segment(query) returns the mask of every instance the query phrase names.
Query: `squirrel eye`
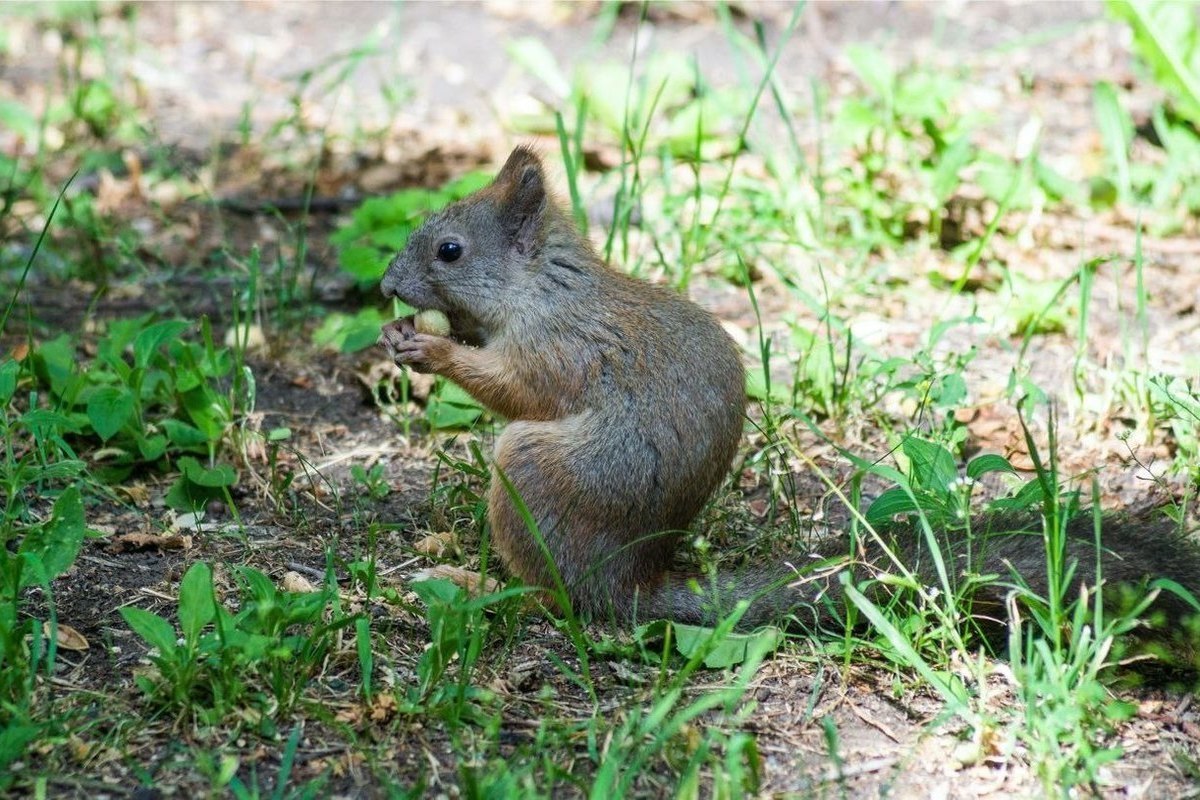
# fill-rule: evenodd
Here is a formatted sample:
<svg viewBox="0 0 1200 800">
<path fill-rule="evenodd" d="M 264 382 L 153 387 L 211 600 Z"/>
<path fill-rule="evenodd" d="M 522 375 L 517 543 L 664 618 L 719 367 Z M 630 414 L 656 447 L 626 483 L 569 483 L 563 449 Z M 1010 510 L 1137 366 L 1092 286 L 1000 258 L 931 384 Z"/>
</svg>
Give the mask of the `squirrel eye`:
<svg viewBox="0 0 1200 800">
<path fill-rule="evenodd" d="M 437 250 L 437 256 L 438 260 L 448 263 L 456 261 L 461 257 L 463 248 L 459 243 L 451 241 L 441 243 Z"/>
</svg>

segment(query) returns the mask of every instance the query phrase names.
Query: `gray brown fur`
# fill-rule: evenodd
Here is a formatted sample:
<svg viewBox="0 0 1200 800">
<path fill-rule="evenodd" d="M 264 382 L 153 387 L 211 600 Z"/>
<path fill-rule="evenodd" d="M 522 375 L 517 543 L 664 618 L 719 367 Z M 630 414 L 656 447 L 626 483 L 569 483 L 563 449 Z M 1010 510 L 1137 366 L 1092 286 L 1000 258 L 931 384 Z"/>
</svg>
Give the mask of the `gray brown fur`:
<svg viewBox="0 0 1200 800">
<path fill-rule="evenodd" d="M 578 612 L 625 621 L 663 617 L 704 624 L 729 611 L 740 597 L 755 600 L 742 622 L 751 626 L 802 608 L 813 599 L 813 584 L 784 587 L 796 574 L 785 567 L 723 576 L 716 584 L 670 571 L 680 537 L 725 476 L 737 449 L 743 424 L 744 372 L 737 348 L 711 315 L 672 291 L 630 277 L 607 266 L 547 192 L 542 166 L 533 151 L 518 147 L 490 186 L 432 216 L 389 265 L 381 289 L 420 309 L 438 309 L 450 318 L 453 339 L 416 333 L 409 318 L 385 325 L 381 341 L 396 363 L 451 378 L 490 409 L 511 420 L 496 446 L 495 465 L 512 483 L 535 520 Z M 1166 576 L 1192 588 L 1200 586 L 1200 562 L 1193 548 L 1158 545 L 1140 527 L 1106 527 L 1104 571 L 1109 582 L 1142 583 L 1149 577 Z M 555 586 L 547 561 L 500 480 L 492 480 L 489 514 L 494 544 L 509 570 L 530 585 Z M 978 573 L 1021 574 L 1035 592 L 1045 592 L 1045 559 L 1041 536 L 1002 535 L 991 538 Z M 1090 519 L 1074 525 L 1069 555 L 1078 559 L 1077 581 L 1096 582 Z M 927 582 L 934 583 L 934 571 L 917 535 L 899 528 L 896 552 Z M 977 598 L 980 608 L 1003 615 L 1004 589 Z M 439 244 L 455 241 L 464 249 L 454 264 L 437 259 Z M 883 563 L 878 549 L 864 549 L 855 572 L 866 577 L 864 565 Z M 965 547 L 952 545 L 946 553 L 958 575 Z"/>
<path fill-rule="evenodd" d="M 701 621 L 700 598 L 669 570 L 679 538 L 727 473 L 742 432 L 745 374 L 737 348 L 713 317 L 675 292 L 634 279 L 608 267 L 546 191 L 542 166 L 532 150 L 518 148 L 491 185 L 431 218 L 392 262 L 382 283 L 383 291 L 419 308 L 446 312 L 458 341 L 413 333 L 403 320 L 386 327 L 382 341 L 397 362 L 446 376 L 510 422 L 496 445 L 495 462 L 532 513 L 578 612 L 623 619 L 664 617 Z M 488 500 L 493 542 L 508 569 L 530 585 L 555 586 L 547 562 L 500 480 L 493 480 Z M 462 245 L 464 254 L 451 265 L 436 259 L 437 246 L 450 237 Z"/>
<path fill-rule="evenodd" d="M 1064 562 L 1072 570 L 1072 579 L 1065 592 L 1066 600 L 1077 598 L 1083 585 L 1094 589 L 1103 578 L 1106 604 L 1117 605 L 1130 600 L 1126 593 L 1143 598 L 1154 578 L 1169 578 L 1194 593 L 1200 586 L 1200 552 L 1175 524 L 1159 513 L 1137 517 L 1108 515 L 1102 519 L 1099 559 L 1097 555 L 1095 520 L 1088 510 L 1066 522 Z M 964 575 L 994 575 L 995 579 L 976 586 L 968 598 L 970 612 L 984 637 L 1003 645 L 1009 615 L 1007 605 L 1011 593 L 1018 588 L 1045 599 L 1048 593 L 1047 555 L 1040 516 L 1001 514 L 974 520 L 971 527 L 975 533 L 969 547 L 965 535 L 937 535 L 938 548 L 953 586 L 961 583 Z M 912 526 L 896 523 L 884 534 L 898 559 L 926 585 L 941 586 L 924 533 Z M 1162 613 L 1169 625 L 1197 612 L 1183 599 L 1169 591 L 1160 592 L 1151 611 Z M 882 566 L 893 573 L 897 571 L 873 540 L 866 540 L 855 568 L 855 579 L 868 578 L 872 566 Z"/>
</svg>

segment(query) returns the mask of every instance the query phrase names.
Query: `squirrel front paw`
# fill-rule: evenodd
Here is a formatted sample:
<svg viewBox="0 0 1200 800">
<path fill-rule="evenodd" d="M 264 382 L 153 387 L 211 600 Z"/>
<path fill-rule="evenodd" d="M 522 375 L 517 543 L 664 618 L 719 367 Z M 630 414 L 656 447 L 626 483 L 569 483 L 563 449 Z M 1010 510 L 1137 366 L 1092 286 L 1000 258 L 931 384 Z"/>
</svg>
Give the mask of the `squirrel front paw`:
<svg viewBox="0 0 1200 800">
<path fill-rule="evenodd" d="M 389 323 L 382 328 L 379 343 L 397 365 L 407 366 L 419 373 L 437 373 L 446 361 L 455 344 L 449 338 L 416 332 L 413 317 L 405 317 Z"/>
</svg>

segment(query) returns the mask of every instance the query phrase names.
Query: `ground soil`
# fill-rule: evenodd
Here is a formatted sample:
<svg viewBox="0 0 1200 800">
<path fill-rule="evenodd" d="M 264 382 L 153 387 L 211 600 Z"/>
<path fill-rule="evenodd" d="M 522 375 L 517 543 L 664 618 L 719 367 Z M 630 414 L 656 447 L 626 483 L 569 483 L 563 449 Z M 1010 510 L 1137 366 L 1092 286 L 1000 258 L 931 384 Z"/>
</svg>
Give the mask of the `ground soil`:
<svg viewBox="0 0 1200 800">
<path fill-rule="evenodd" d="M 350 310 L 373 301 L 340 276 L 325 238 L 355 199 L 408 186 L 435 186 L 473 166 L 493 163 L 518 137 L 505 129 L 506 110 L 546 91 L 508 58 L 504 43 L 519 35 L 541 36 L 563 65 L 571 65 L 592 35 L 596 3 L 385 4 L 365 3 L 158 4 L 138 6 L 132 63 L 154 139 L 181 171 L 202 170 L 219 149 L 228 154 L 204 178 L 212 195 L 178 203 L 165 217 L 150 216 L 136 196 L 119 200 L 146 236 L 142 249 L 158 270 L 135 281 L 85 282 L 34 273 L 25 293 L 37 337 L 81 329 L 85 321 L 165 309 L 189 318 L 208 315 L 219 327 L 229 322 L 229 297 L 241 276 L 212 269 L 224 253 L 261 245 L 265 261 L 294 254 L 298 214 L 263 214 L 264 205 L 302 197 L 312 172 L 289 162 L 287 136 L 273 141 L 270 152 L 235 145 L 245 119 L 259 137 L 295 111 L 296 77 L 376 37 L 379 46 L 335 97 L 312 92 L 298 103 L 310 130 L 357 125 L 387 131 L 358 152 L 334 152 L 318 171 L 318 195 L 330 203 L 306 217 L 305 275 L 326 310 Z M 347 561 L 363 553 L 368 532 L 386 583 L 403 591 L 408 573 L 430 563 L 413 546 L 431 532 L 469 529 L 469 509 L 431 502 L 438 449 L 464 457 L 463 442 L 401 426 L 373 403 L 367 376 L 380 354 L 338 355 L 313 350 L 305 341 L 275 341 L 252 365 L 258 381 L 257 406 L 245 426 L 258 431 L 287 426 L 294 434 L 279 463 L 298 476 L 286 511 L 271 505 L 272 470 L 262 458 L 248 457 L 235 499 L 240 519 L 215 506 L 200 529 L 183 527 L 162 501 L 168 481 L 156 474 L 135 475 L 106 506 L 89 510 L 89 525 L 111 535 L 89 543 L 73 571 L 55 585 L 58 618 L 92 642 L 85 653 L 62 652 L 56 687 L 94 698 L 96 726 L 105 727 L 104 705 L 140 708 L 133 677 L 146 650 L 117 614 L 126 604 L 169 613 L 182 571 L 193 561 L 253 565 L 276 577 L 289 570 L 320 578 L 328 546 Z M 1076 154 L 1097 149 L 1090 123 L 1090 87 L 1097 76 L 1132 85 L 1134 68 L 1098 4 L 914 3 L 909 2 L 812 3 L 779 66 L 781 79 L 801 94 L 811 79 L 841 92 L 848 84 L 844 45 L 868 41 L 904 63 L 914 60 L 962 71 L 995 116 L 994 135 L 1003 138 L 1034 110 L 1042 112 L 1047 156 L 1068 172 L 1086 169 Z M 1044 790 L 1019 755 L 995 748 L 972 764 L 954 723 L 934 724 L 943 704 L 883 668 L 833 667 L 800 644 L 770 660 L 752 680 L 757 709 L 745 727 L 757 736 L 765 795 L 930 797 L 1037 796 Z M 1190 698 L 1144 691 L 1132 694 L 1140 713 L 1116 737 L 1127 755 L 1105 771 L 1100 795 L 1179 798 L 1196 792 L 1195 775 L 1180 765 L 1200 759 L 1200 720 Z M 551 685 L 559 713 L 589 714 L 586 699 L 549 658 L 578 666 L 568 639 L 549 622 L 536 618 L 480 678 L 510 701 L 501 735 L 514 745 L 530 739 L 540 711 L 534 692 Z M 1059 439 L 1067 471 L 1098 469 L 1106 505 L 1143 508 L 1179 494 L 1179 481 L 1159 477 L 1169 452 L 1150 438 L 1120 439 L 1130 421 L 1079 427 L 1067 420 Z M 172 773 L 173 737 L 190 735 L 171 720 L 150 718 L 127 754 L 90 757 L 87 772 L 53 779 L 51 795 L 165 796 L 199 790 L 194 773 Z M 1200 252 L 1193 240 L 1146 239 L 1152 360 L 1170 370 L 1197 349 L 1200 278 L 1187 268 Z M 1131 221 L 1114 215 L 1044 218 L 1035 229 L 1040 246 L 1011 255 L 1033 274 L 1063 277 L 1090 255 L 1131 248 Z M 710 81 L 731 83 L 740 62 L 705 4 L 651 7 L 641 46 L 693 53 Z M 1014 410 L 999 399 L 1013 362 L 1013 340 L 965 333 L 946 347 L 981 349 L 967 373 L 978 402 L 970 423 L 975 450 L 1012 445 Z M 390 746 L 402 779 L 423 776 L 432 794 L 457 796 L 455 755 L 437 731 L 412 729 Z M 370 773 L 337 745 L 336 722 L 324 718 L 307 729 L 295 776 L 313 776 L 340 759 L 345 766 L 331 787 L 345 796 L 375 796 Z M 930 310 L 910 292 L 883 310 L 845 310 L 870 339 L 899 350 L 925 336 Z M 765 538 L 769 519 L 764 486 L 735 484 L 702 525 L 730 518 L 738 531 Z M 54 48 L 30 32 L 25 57 L 4 67 L 0 79 L 21 97 L 54 76 Z M 384 646 L 402 663 L 428 639 L 422 616 L 412 611 L 373 609 Z M 733 326 L 749 330 L 754 318 L 743 291 L 701 275 L 692 294 Z M 641 696 L 629 680 L 643 669 L 614 660 L 594 666 L 601 703 L 615 716 Z M 1034 377 L 1053 387 L 1075 354 L 1067 336 L 1036 340 L 1028 356 Z M 1098 285 L 1093 314 L 1097 342 L 1118 342 L 1126 281 Z M 802 464 L 793 464 L 795 508 L 829 514 L 825 486 Z M 825 431 L 866 452 L 884 453 L 887 437 L 849 420 L 830 420 Z M 349 465 L 385 463 L 391 494 L 371 501 L 348 478 Z M 221 745 L 264 773 L 278 766 L 279 748 L 242 738 Z M 180 550 L 118 546 L 121 535 L 174 529 L 190 537 Z M 777 37 L 792 11 L 790 4 L 745 4 L 738 24 L 758 18 Z M 768 321 L 803 312 L 768 279 L 759 290 Z M 637 16 L 630 8 L 597 57 L 622 57 L 629 49 Z M 841 478 L 850 473 L 831 448 L 810 436 L 811 457 Z M 996 710 L 1011 699 L 1012 683 L 999 663 L 993 677 Z M 158 776 L 159 795 L 145 793 L 131 762 Z M 826 719 L 836 726 L 840 770 L 830 756 Z M 666 784 L 651 772 L 638 790 L 656 796 Z M 387 87 L 405 93 L 400 108 L 383 102 Z M 312 142 L 296 133 L 296 162 Z M 925 262 L 889 268 L 926 270 Z M 1033 91 L 1011 91 L 1022 78 Z"/>
</svg>

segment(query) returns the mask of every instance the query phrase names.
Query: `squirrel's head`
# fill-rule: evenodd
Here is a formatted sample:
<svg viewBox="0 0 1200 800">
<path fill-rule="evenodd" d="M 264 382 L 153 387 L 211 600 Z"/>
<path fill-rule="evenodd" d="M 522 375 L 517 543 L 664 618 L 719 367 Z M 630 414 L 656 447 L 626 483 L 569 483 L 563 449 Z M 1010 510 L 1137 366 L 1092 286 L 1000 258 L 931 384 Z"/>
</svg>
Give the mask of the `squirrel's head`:
<svg viewBox="0 0 1200 800">
<path fill-rule="evenodd" d="M 526 147 L 516 148 L 491 184 L 434 215 L 411 235 L 404 250 L 391 261 L 380 286 L 385 296 L 394 296 L 420 310 L 435 309 L 448 314 L 453 332 L 468 339 L 485 339 L 509 318 L 523 276 L 542 248 L 547 216 L 552 213 L 552 202 L 546 192 L 542 164 L 534 151 Z"/>
</svg>

